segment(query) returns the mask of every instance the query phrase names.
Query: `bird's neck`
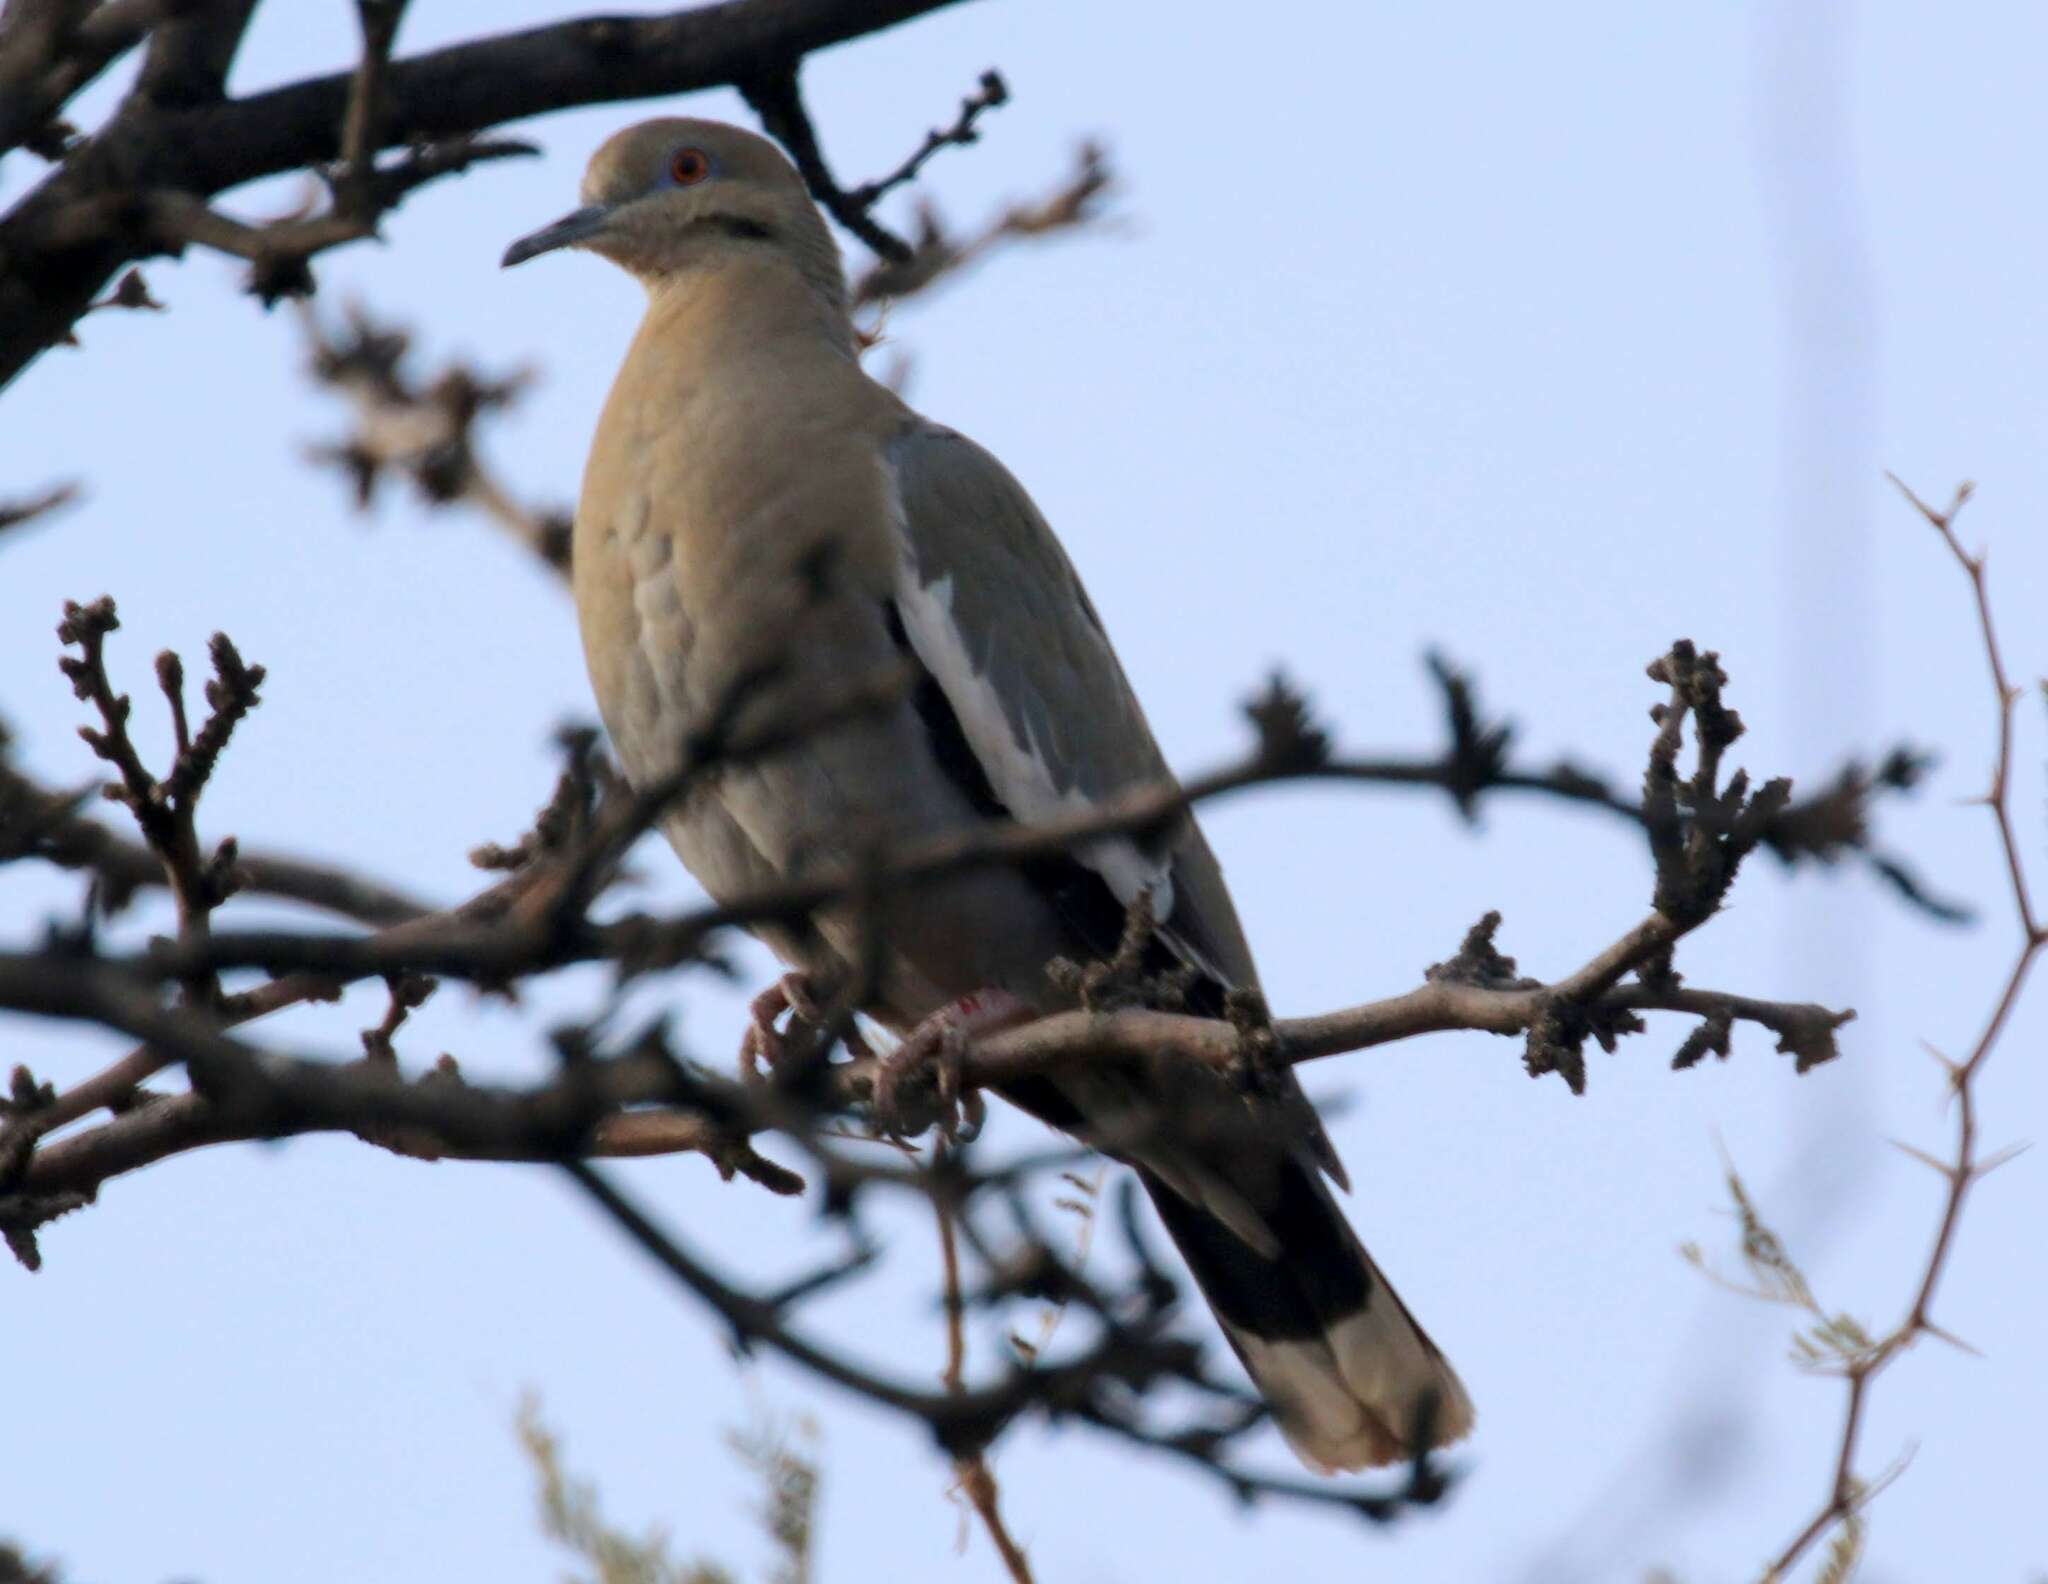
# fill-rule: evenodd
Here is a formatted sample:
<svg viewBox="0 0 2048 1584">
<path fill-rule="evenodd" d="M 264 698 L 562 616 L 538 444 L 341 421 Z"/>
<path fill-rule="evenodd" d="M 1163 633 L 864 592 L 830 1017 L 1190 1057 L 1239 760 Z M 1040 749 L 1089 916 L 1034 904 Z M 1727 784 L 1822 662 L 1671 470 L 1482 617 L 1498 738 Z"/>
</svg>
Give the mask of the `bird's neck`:
<svg viewBox="0 0 2048 1584">
<path fill-rule="evenodd" d="M 813 345 L 820 356 L 856 361 L 857 342 L 840 293 L 828 293 L 791 261 L 749 255 L 685 270 L 648 283 L 649 305 L 642 336 L 658 336 L 668 344 L 690 346 L 709 363 L 756 356 L 768 345 Z"/>
</svg>

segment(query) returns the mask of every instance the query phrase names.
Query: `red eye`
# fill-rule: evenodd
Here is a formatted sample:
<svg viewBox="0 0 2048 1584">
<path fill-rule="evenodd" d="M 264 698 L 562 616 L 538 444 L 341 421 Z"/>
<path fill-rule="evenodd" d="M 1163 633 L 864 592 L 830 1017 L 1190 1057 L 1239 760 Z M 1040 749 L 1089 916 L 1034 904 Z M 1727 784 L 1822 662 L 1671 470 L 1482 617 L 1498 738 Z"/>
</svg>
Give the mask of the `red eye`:
<svg viewBox="0 0 2048 1584">
<path fill-rule="evenodd" d="M 669 166 L 669 174 L 678 185 L 688 186 L 703 182 L 711 173 L 711 163 L 708 155 L 701 149 L 694 147 L 685 147 L 678 150 L 672 155 Z"/>
</svg>

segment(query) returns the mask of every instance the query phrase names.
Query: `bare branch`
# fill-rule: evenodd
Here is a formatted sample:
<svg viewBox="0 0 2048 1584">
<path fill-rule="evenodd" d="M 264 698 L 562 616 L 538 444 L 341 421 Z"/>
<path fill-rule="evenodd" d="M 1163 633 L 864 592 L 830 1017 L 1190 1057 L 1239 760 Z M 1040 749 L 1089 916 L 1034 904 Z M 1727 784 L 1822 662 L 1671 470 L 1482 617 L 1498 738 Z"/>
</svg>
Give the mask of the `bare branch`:
<svg viewBox="0 0 2048 1584">
<path fill-rule="evenodd" d="M 387 470 L 402 473 L 432 505 L 472 505 L 558 572 L 567 570 L 572 525 L 566 512 L 524 504 L 479 456 L 477 427 L 517 399 L 532 378 L 525 369 L 497 374 L 456 362 L 429 382 L 408 371 L 409 333 L 351 307 L 340 327 L 331 330 L 306 311 L 315 380 L 347 397 L 357 422 L 350 433 L 309 453 L 345 473 L 359 505 L 368 504 Z M 1534 794 L 1600 810 L 1648 832 L 1651 816 L 1640 796 L 1625 797 L 1606 779 L 1566 761 L 1544 769 L 1514 760 L 1515 725 L 1485 713 L 1473 678 L 1435 652 L 1425 658 L 1442 698 L 1447 741 L 1439 754 L 1408 757 L 1333 756 L 1326 738 L 1310 756 L 1325 778 L 1440 791 L 1473 823 L 1494 793 Z M 1902 744 L 1886 753 L 1874 771 L 1852 759 L 1818 794 L 1759 808 L 1759 842 L 1787 866 L 1860 861 L 1913 906 L 1945 922 L 1965 922 L 1971 911 L 1936 894 L 1899 859 L 1876 846 L 1869 813 L 1879 798 L 1913 790 L 1928 769 L 1928 756 Z M 1319 733 L 1292 687 L 1277 674 L 1245 708 L 1270 759 L 1312 747 L 1289 733 Z M 1723 814 L 1703 808 L 1686 816 L 1709 826 Z"/>
<path fill-rule="evenodd" d="M 1865 1481 L 1855 1470 L 1871 1384 L 1925 1334 L 1954 1341 L 1932 1318 L 1934 1300 L 1952 1256 L 1969 1190 L 2000 1161 L 1982 1156 L 1976 1082 L 2008 1024 L 2036 960 L 2048 944 L 2048 931 L 2035 910 L 2010 804 L 2015 710 L 2019 694 L 2011 683 L 1995 631 L 1983 556 L 1967 552 L 1956 534 L 1953 522 L 1973 491 L 1965 482 L 1945 510 L 1930 506 L 1894 477 L 1903 497 L 1940 536 L 1945 548 L 1969 582 L 1993 698 L 1998 752 L 1984 801 L 1996 827 L 2020 939 L 2016 955 L 1968 1057 L 1959 1062 L 1941 1059 L 1957 1113 L 1954 1153 L 1941 1170 L 1946 1188 L 1935 1235 L 1921 1268 L 1905 1315 L 1891 1331 L 1854 1351 L 1843 1370 L 1846 1381 L 1844 1416 L 1826 1496 L 1816 1512 L 1771 1563 L 1764 1577 L 1777 1582 L 1835 1526 L 1850 1524 L 1885 1479 Z"/>
<path fill-rule="evenodd" d="M 958 1390 L 922 1391 L 860 1364 L 792 1329 L 779 1308 L 737 1288 L 661 1228 L 608 1177 L 584 1163 L 569 1160 L 562 1168 L 652 1259 L 724 1321 L 742 1352 L 762 1346 L 849 1393 L 924 1422 L 938 1445 L 957 1461 L 983 1451 L 1021 1416 L 1033 1410 L 1072 1418 L 1123 1439 L 1140 1441 L 1204 1465 L 1247 1500 L 1267 1495 L 1350 1511 L 1375 1522 L 1387 1522 L 1412 1505 L 1437 1500 L 1449 1483 L 1424 1460 L 1426 1475 L 1388 1493 L 1339 1484 L 1272 1479 L 1235 1468 L 1220 1457 L 1221 1441 L 1207 1441 L 1194 1431 L 1167 1438 L 1147 1431 L 1113 1402 L 1122 1391 L 1141 1393 L 1168 1379 L 1214 1396 L 1224 1396 L 1204 1374 L 1194 1345 L 1159 1330 L 1173 1292 L 1155 1293 L 1149 1308 L 1123 1324 L 1109 1318 L 1110 1304 L 1089 1292 L 1101 1328 L 1095 1341 L 1072 1360 L 1011 1368 L 989 1384 Z"/>
<path fill-rule="evenodd" d="M 179 910 L 181 939 L 204 937 L 209 915 L 236 889 L 236 847 L 231 837 L 209 855 L 201 851 L 195 823 L 198 801 L 233 731 L 257 702 L 265 669 L 244 664 L 226 634 L 216 634 L 209 646 L 216 678 L 205 686 L 209 715 L 196 737 L 189 732 L 184 709 L 182 664 L 169 650 L 158 658 L 157 676 L 173 717 L 178 749 L 170 772 L 160 781 L 145 768 L 127 730 L 131 701 L 114 691 L 105 665 L 104 640 L 120 626 L 113 601 L 105 597 L 84 606 L 68 601 L 58 636 L 80 653 L 59 660 L 79 699 L 91 702 L 102 721 L 101 728 L 80 727 L 80 736 L 118 772 L 119 780 L 105 788 L 105 795 L 130 809 L 150 849 L 157 854 Z M 187 981 L 196 987 L 207 975 L 194 975 Z"/>
<path fill-rule="evenodd" d="M 91 964 L 42 961 L 47 972 L 41 988 L 30 982 L 30 959 L 0 959 L 0 1004 L 45 1015 L 70 1016 L 87 1007 L 93 1019 L 143 1041 L 154 1060 L 184 1064 L 195 1083 L 190 1096 L 129 1098 L 113 1120 L 71 1137 L 45 1143 L 0 1186 L 38 1199 L 69 1192 L 92 1196 L 106 1179 L 207 1144 L 339 1131 L 423 1159 L 546 1160 L 587 1153 L 640 1155 L 688 1150 L 708 1155 L 726 1176 L 738 1172 L 781 1194 L 801 1191 L 801 1179 L 757 1155 L 746 1141 L 750 1130 L 734 1123 L 746 1101 L 738 1084 L 690 1072 L 649 1036 L 618 1057 L 568 1063 L 555 1081 L 523 1091 L 473 1084 L 444 1062 L 419 1081 L 407 1081 L 390 1062 L 371 1060 L 345 1064 L 259 1052 L 229 1037 L 198 1009 L 166 1008 L 135 982 Z"/>
<path fill-rule="evenodd" d="M 282 298 L 310 296 L 314 288 L 308 261 L 322 251 L 377 235 L 378 221 L 418 187 L 491 161 L 533 155 L 539 151 L 530 143 L 508 139 L 463 138 L 415 145 L 391 166 L 348 167 L 345 186 L 336 187 L 336 202 L 324 213 L 290 217 L 252 225 L 229 217 L 189 194 L 165 189 L 144 196 L 137 211 L 152 250 L 178 254 L 194 243 L 251 263 L 246 289 L 267 307 Z M 87 230 L 101 223 L 98 210 L 84 209 L 76 217 L 58 217 Z"/>
<path fill-rule="evenodd" d="M 931 130 L 922 145 L 894 171 L 884 177 L 864 184 L 846 196 L 863 211 L 868 210 L 894 189 L 913 181 L 927 162 L 942 149 L 951 146 L 967 147 L 978 141 L 980 134 L 976 124 L 981 115 L 1008 102 L 1008 88 L 998 71 L 983 71 L 975 93 L 965 98 L 958 116 L 947 128 Z"/>
<path fill-rule="evenodd" d="M 310 449 L 309 456 L 343 470 L 359 508 L 368 507 L 386 470 L 403 473 L 432 505 L 466 503 L 478 509 L 558 573 L 567 574 L 572 526 L 567 511 L 534 509 L 521 504 L 479 457 L 474 434 L 478 418 L 507 408 L 530 383 L 526 370 L 495 377 L 457 363 L 428 383 L 413 378 L 404 366 L 411 339 L 404 331 L 372 321 L 360 308 L 349 308 L 340 327 L 330 330 L 310 307 L 300 315 L 311 350 L 310 369 L 316 381 L 344 396 L 353 410 L 356 426 L 346 438 Z"/>
<path fill-rule="evenodd" d="M 79 813 L 85 793 L 55 791 L 29 780 L 0 758 L 0 863 L 28 857 L 91 874 L 97 886 L 100 910 L 117 913 L 139 890 L 168 883 L 162 864 L 154 851 Z M 235 862 L 240 892 L 292 901 L 378 927 L 409 920 L 430 911 L 425 903 L 395 887 L 340 867 L 283 855 L 239 851 Z"/>
<path fill-rule="evenodd" d="M 355 0 L 363 40 L 361 55 L 354 73 L 340 141 L 340 156 L 332 181 L 337 209 L 372 218 L 380 206 L 376 189 L 375 154 L 380 145 L 377 135 L 384 109 L 384 77 L 407 0 Z"/>
<path fill-rule="evenodd" d="M 802 96 L 799 79 L 800 63 L 792 62 L 740 80 L 736 85 L 767 131 L 784 145 L 816 201 L 838 222 L 888 264 L 905 267 L 915 257 L 911 246 L 872 218 L 872 207 L 888 192 L 909 181 L 940 148 L 978 142 L 977 118 L 984 112 L 1008 102 L 1008 90 L 995 71 L 983 72 L 977 93 L 964 101 L 960 116 L 951 127 L 929 133 L 923 145 L 890 175 L 851 190 L 842 187 L 830 170 Z"/>
<path fill-rule="evenodd" d="M 1115 184 L 1104 149 L 1089 141 L 1078 148 L 1072 172 L 1043 199 L 1010 205 L 964 239 L 953 235 L 934 206 L 919 206 L 917 237 L 906 258 L 883 257 L 852 283 L 851 300 L 856 306 L 906 297 L 968 269 L 1005 243 L 1046 236 L 1099 223 L 1103 201 Z"/>
<path fill-rule="evenodd" d="M 223 98 L 227 78 L 255 9 L 256 0 L 189 0 L 175 9 L 174 17 L 152 30 L 134 96 L 158 111 L 188 109 L 215 104 Z"/>
<path fill-rule="evenodd" d="M 58 4 L 10 5 L 0 23 L 0 154 L 23 145 L 51 160 L 61 157 L 72 132 L 55 119 L 65 104 L 119 58 L 140 44 L 154 26 L 190 7 L 191 0 L 109 0 L 90 6 L 64 0 Z"/>
<path fill-rule="evenodd" d="M 50 487 L 38 495 L 19 500 L 0 501 L 0 533 L 16 527 L 71 504 L 78 498 L 79 490 L 77 484 L 67 482 Z"/>
<path fill-rule="evenodd" d="M 0 385 L 10 380 L 46 348 L 62 343 L 81 314 L 123 268 L 170 245 L 155 223 L 153 194 L 178 193 L 199 204 L 251 180 L 337 161 L 359 70 L 313 78 L 229 101 L 220 92 L 251 0 L 192 0 L 197 16 L 155 29 L 140 89 L 113 118 L 0 220 Z M 686 93 L 760 77 L 765 70 L 952 4 L 956 0 L 725 0 L 650 16 L 584 18 L 492 36 L 390 62 L 382 71 L 381 115 L 367 137 L 385 148 L 421 145 L 456 147 L 504 123 L 576 106 Z M 414 186 L 441 162 L 422 159 L 406 180 Z M 271 240 L 339 242 L 339 234 Z M 41 125 L 49 110 L 31 106 L 27 120 Z"/>
</svg>

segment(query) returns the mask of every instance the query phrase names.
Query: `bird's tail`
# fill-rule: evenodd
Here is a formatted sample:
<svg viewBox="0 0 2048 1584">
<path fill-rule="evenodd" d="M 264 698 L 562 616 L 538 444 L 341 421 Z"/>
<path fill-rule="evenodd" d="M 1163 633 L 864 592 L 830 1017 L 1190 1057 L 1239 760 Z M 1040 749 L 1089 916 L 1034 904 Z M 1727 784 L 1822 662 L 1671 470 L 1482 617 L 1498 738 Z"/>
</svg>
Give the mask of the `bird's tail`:
<svg viewBox="0 0 2048 1584">
<path fill-rule="evenodd" d="M 1474 1409 L 1458 1376 L 1376 1268 L 1314 1164 L 1291 1153 L 1261 1177 L 1255 1208 L 1264 1233 L 1257 1248 L 1243 1235 L 1242 1206 L 1226 1220 L 1140 1165 L 1141 1179 L 1210 1306 L 1291 1447 L 1312 1468 L 1328 1473 L 1400 1462 L 1416 1455 L 1418 1434 L 1434 1448 L 1463 1438 L 1473 1425 Z"/>
</svg>

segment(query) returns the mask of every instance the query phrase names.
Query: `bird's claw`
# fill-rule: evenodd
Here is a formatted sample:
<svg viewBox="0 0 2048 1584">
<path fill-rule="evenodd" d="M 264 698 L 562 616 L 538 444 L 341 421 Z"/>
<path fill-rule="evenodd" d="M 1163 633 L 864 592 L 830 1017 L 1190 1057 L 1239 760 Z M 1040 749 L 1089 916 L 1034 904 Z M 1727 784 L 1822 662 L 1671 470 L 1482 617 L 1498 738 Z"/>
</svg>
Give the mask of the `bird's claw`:
<svg viewBox="0 0 2048 1584">
<path fill-rule="evenodd" d="M 748 1025 L 741 1042 L 740 1066 L 742 1078 L 753 1083 L 784 1069 L 791 1055 L 791 1042 L 799 1024 L 817 1027 L 825 1022 L 829 1011 L 817 980 L 802 971 L 790 971 L 761 992 L 750 1003 Z M 850 1017 L 840 1032 L 840 1041 L 851 1055 L 862 1058 L 873 1054 Z M 787 1026 L 778 1026 L 785 1013 L 789 1016 Z"/>
<path fill-rule="evenodd" d="M 797 970 L 785 974 L 758 994 L 750 1003 L 748 1024 L 740 1047 L 740 1068 L 743 1079 L 754 1082 L 782 1067 L 788 1056 L 787 1038 L 777 1023 L 786 1012 L 794 1022 L 816 1020 L 817 1006 L 814 987 L 808 976 Z"/>
<path fill-rule="evenodd" d="M 966 1055 L 975 1036 L 997 1032 L 1031 1018 L 1031 1010 L 1006 991 L 988 991 L 959 998 L 919 1023 L 895 1049 L 875 1058 L 870 1100 L 876 1125 L 885 1136 L 902 1137 L 919 1129 L 907 1128 L 903 1102 L 905 1088 L 928 1074 L 936 1093 L 936 1124 L 948 1142 L 966 1142 L 979 1134 L 986 1112 L 979 1093 L 964 1084 Z"/>
</svg>

